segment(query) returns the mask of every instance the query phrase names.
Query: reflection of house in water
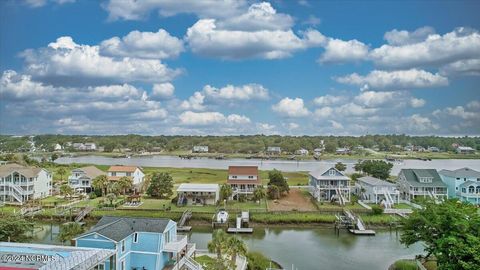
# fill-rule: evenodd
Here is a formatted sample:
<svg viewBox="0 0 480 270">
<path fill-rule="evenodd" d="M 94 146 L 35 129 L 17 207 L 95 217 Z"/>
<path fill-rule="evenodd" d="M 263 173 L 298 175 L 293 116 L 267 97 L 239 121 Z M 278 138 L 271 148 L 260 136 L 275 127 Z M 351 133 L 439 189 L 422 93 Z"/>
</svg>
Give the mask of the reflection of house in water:
<svg viewBox="0 0 480 270">
<path fill-rule="evenodd" d="M 219 184 L 188 184 L 184 183 L 179 186 L 177 190 L 178 196 L 178 200 L 177 204 L 180 205 L 215 205 L 219 198 Z"/>
</svg>

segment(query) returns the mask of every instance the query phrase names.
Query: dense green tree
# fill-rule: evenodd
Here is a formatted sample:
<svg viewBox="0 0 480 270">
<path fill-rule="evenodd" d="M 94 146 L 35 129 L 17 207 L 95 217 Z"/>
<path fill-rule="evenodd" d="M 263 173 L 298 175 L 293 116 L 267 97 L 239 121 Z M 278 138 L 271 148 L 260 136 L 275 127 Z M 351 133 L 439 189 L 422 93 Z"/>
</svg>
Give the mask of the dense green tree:
<svg viewBox="0 0 480 270">
<path fill-rule="evenodd" d="M 384 179 L 388 179 L 390 175 L 390 172 L 394 164 L 380 160 L 365 160 L 355 165 L 355 170 L 360 171 L 377 178 Z"/>
<path fill-rule="evenodd" d="M 147 189 L 147 194 L 150 196 L 155 198 L 166 199 L 170 198 L 173 194 L 173 178 L 169 175 L 171 174 L 160 172 L 154 172 L 150 177 L 150 184 L 148 188 Z"/>
<path fill-rule="evenodd" d="M 34 223 L 28 221 L 22 217 L 16 216 L 10 216 L 9 215 L 1 217 L 0 228 L 0 241 L 23 242 L 27 241 L 32 237 L 27 233 L 32 231 L 34 227 Z"/>
<path fill-rule="evenodd" d="M 223 257 L 224 252 L 227 248 L 229 235 L 223 230 L 219 229 L 215 230 L 212 234 L 212 239 L 208 244 L 208 248 L 209 252 L 215 253 L 217 255 L 217 259 L 222 259 Z"/>
<path fill-rule="evenodd" d="M 274 199 L 279 199 L 280 197 L 280 190 L 278 186 L 274 185 L 268 185 L 267 191 L 267 195 L 269 199 L 273 200 Z"/>
<path fill-rule="evenodd" d="M 61 168 L 58 168 L 56 172 L 60 175 L 60 179 L 62 183 L 64 179 L 64 175 L 65 176 L 67 172 L 65 168 L 63 167 L 59 167 Z"/>
<path fill-rule="evenodd" d="M 59 234 L 57 236 L 58 240 L 64 243 L 74 238 L 78 235 L 82 233 L 84 231 L 82 227 L 79 223 L 73 222 L 69 222 L 71 223 L 66 223 L 61 225 Z"/>
<path fill-rule="evenodd" d="M 345 164 L 341 162 L 337 162 L 335 165 L 335 168 L 339 171 L 345 171 L 347 168 Z"/>
<path fill-rule="evenodd" d="M 480 216 L 476 207 L 470 204 L 460 202 L 454 199 L 450 199 L 442 203 L 438 204 L 433 201 L 426 201 L 421 209 L 415 209 L 413 213 L 403 220 L 402 225 L 403 228 L 401 238 L 401 242 L 407 246 L 420 242 L 425 245 L 426 257 L 433 255 L 437 260 L 438 270 L 472 270 L 477 269 L 480 264 Z"/>
<path fill-rule="evenodd" d="M 278 187 L 280 192 L 280 195 L 285 192 L 288 192 L 289 190 L 289 186 L 286 180 L 281 171 L 274 169 L 275 170 L 269 171 L 268 176 L 269 180 L 268 185 L 274 185 Z"/>
</svg>

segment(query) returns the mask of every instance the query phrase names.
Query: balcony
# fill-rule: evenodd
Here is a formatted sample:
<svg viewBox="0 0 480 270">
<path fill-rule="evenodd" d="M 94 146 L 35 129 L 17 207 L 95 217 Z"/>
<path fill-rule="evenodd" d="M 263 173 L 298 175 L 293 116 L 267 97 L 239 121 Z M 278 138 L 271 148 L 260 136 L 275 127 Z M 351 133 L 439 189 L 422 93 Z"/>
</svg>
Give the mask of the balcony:
<svg viewBox="0 0 480 270">
<path fill-rule="evenodd" d="M 470 198 L 480 198 L 480 192 L 477 193 L 473 192 L 461 192 L 459 193 L 461 197 Z"/>
<path fill-rule="evenodd" d="M 177 235 L 177 239 L 176 239 L 173 241 L 164 244 L 164 251 L 166 252 L 170 252 L 177 253 L 187 246 L 188 240 L 186 235 Z"/>
<path fill-rule="evenodd" d="M 399 195 L 399 190 L 395 188 L 396 189 L 392 189 L 382 188 L 380 189 L 374 188 L 373 191 L 375 194 L 383 194 L 387 192 L 393 195 Z"/>
</svg>

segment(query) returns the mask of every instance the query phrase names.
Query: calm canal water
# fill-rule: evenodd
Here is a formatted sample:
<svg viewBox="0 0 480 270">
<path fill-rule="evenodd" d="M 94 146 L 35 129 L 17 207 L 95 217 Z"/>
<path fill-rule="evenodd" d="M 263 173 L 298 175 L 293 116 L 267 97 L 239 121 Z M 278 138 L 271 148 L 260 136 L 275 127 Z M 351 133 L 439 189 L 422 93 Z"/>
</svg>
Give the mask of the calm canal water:
<svg viewBox="0 0 480 270">
<path fill-rule="evenodd" d="M 245 242 L 250 250 L 262 252 L 267 256 L 280 263 L 284 268 L 289 269 L 294 265 L 295 269 L 304 270 L 359 270 L 386 270 L 390 264 L 401 258 L 411 258 L 424 251 L 420 243 L 406 249 L 400 242 L 395 231 L 377 231 L 377 236 L 354 236 L 343 230 L 338 237 L 334 233 L 333 228 L 266 228 L 256 227 L 254 233 L 250 235 L 239 235 Z M 55 233 L 58 233 L 58 225 L 40 224 L 36 234 L 34 242 L 41 243 L 58 243 L 55 238 Z M 211 239 L 211 227 L 196 227 L 190 234 L 190 241 L 196 243 L 198 249 L 207 249 L 207 244 Z M 53 229 L 53 237 L 51 229 Z"/>
<path fill-rule="evenodd" d="M 317 169 L 320 164 L 334 164 L 339 161 L 347 164 L 347 173 L 354 172 L 353 167 L 358 160 L 346 159 L 342 159 L 315 161 L 301 161 L 275 160 L 243 159 L 231 159 L 219 160 L 207 158 L 199 158 L 187 160 L 174 156 L 146 156 L 126 158 L 116 158 L 90 155 L 92 156 L 66 157 L 61 157 L 54 162 L 61 164 L 84 163 L 99 165 L 131 165 L 147 167 L 164 167 L 187 168 L 197 168 L 226 169 L 230 166 L 235 165 L 257 165 L 260 169 L 265 170 L 277 169 L 283 171 L 311 171 Z M 480 171 L 480 160 L 450 159 L 438 159 L 433 161 L 410 160 L 405 160 L 401 163 L 396 163 L 392 169 L 391 175 L 397 175 L 401 168 L 428 168 L 440 170 L 443 169 L 456 169 L 464 167 L 469 167 L 472 169 Z"/>
</svg>

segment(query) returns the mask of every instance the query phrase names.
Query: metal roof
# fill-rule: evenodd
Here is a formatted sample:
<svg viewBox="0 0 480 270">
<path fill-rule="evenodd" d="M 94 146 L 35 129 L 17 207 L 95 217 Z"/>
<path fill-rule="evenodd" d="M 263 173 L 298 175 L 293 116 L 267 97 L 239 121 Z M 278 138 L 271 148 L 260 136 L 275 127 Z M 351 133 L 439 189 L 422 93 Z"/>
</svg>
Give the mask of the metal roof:
<svg viewBox="0 0 480 270">
<path fill-rule="evenodd" d="M 4 267 L 6 268 L 10 267 L 14 269 L 29 269 L 50 270 L 59 269 L 63 270 L 78 269 L 91 269 L 96 265 L 101 264 L 114 254 L 114 250 L 90 248 L 51 245 L 24 243 L 0 242 L 0 255 L 10 255 L 33 256 L 42 255 L 48 257 L 39 257 L 43 260 L 27 260 L 27 258 L 11 262 L 4 261 L 0 261 L 0 268 Z"/>
<path fill-rule="evenodd" d="M 197 184 L 183 183 L 177 188 L 177 192 L 218 192 L 219 190 L 219 185 L 217 184 Z"/>
</svg>

